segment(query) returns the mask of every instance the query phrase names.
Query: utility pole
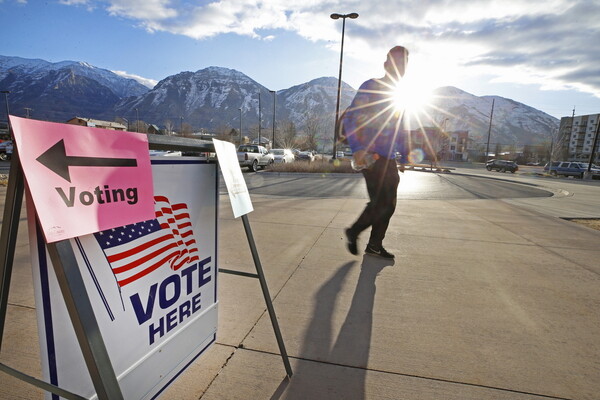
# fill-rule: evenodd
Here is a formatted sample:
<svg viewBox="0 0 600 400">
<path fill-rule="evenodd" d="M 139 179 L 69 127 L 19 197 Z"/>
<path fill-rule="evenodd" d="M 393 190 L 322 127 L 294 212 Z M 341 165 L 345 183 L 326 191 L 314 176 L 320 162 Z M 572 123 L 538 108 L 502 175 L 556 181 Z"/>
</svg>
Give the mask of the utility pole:
<svg viewBox="0 0 600 400">
<path fill-rule="evenodd" d="M 274 148 L 275 144 L 275 131 L 276 111 L 276 91 L 272 90 L 273 91 L 269 91 L 273 94 L 273 115 L 272 138 L 272 143 L 271 147 Z"/>
<path fill-rule="evenodd" d="M 261 132 L 262 126 L 261 128 L 262 123 L 261 104 L 261 92 L 259 91 L 258 97 L 259 111 L 259 115 L 258 134 L 258 144 L 260 147 L 261 143 Z"/>
<path fill-rule="evenodd" d="M 573 134 L 574 127 L 575 123 L 574 125 L 575 105 L 572 112 L 571 125 L 571 127 L 569 131 L 569 135 L 566 142 L 567 144 L 567 148 L 570 141 L 570 139 Z"/>
<path fill-rule="evenodd" d="M 552 131 L 551 136 L 551 141 L 549 157 L 549 169 L 552 163 L 552 162 L 554 147 L 555 133 L 556 132 Z"/>
<path fill-rule="evenodd" d="M 495 99 L 493 99 L 491 110 L 490 119 L 489 125 L 487 142 L 486 151 L 486 164 L 489 159 L 489 148 L 491 132 L 492 122 L 494 107 Z"/>
</svg>

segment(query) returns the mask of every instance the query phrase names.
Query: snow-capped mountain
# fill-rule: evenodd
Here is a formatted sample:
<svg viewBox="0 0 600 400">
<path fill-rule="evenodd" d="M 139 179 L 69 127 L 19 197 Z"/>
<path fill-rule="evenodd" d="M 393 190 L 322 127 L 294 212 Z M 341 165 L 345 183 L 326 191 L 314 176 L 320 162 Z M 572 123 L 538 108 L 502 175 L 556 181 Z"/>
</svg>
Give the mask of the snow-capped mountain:
<svg viewBox="0 0 600 400">
<path fill-rule="evenodd" d="M 10 91 L 11 112 L 15 115 L 25 115 L 24 107 L 32 108 L 34 118 L 63 122 L 75 116 L 113 120 L 119 116 L 131 122 L 139 119 L 147 123 L 179 130 L 183 124 L 190 125 L 194 131 L 203 130 L 239 129 L 241 117 L 243 133 L 252 136 L 258 129 L 260 112 L 261 128 L 272 129 L 274 98 L 277 128 L 281 129 L 289 122 L 293 122 L 298 132 L 317 126 L 325 138 L 333 131 L 337 94 L 337 79 L 332 77 L 320 78 L 277 92 L 276 97 L 267 88 L 239 71 L 218 67 L 210 67 L 194 72 L 182 72 L 163 79 L 151 90 L 134 81 L 84 63 L 68 61 L 58 63 L 0 56 L 0 89 Z M 487 139 L 492 105 L 494 100 L 491 143 L 514 144 L 534 144 L 546 142 L 559 123 L 558 119 L 526 105 L 498 96 L 476 96 L 453 87 L 443 87 L 436 90 L 432 105 L 421 122 L 425 127 L 440 126 L 447 131 L 467 130 L 471 138 L 480 143 Z M 342 83 L 341 112 L 348 106 L 356 92 L 349 85 Z M 413 121 L 411 128 L 416 129 L 418 125 Z"/>
<path fill-rule="evenodd" d="M 15 115 L 23 115 L 25 107 L 33 111 L 36 118 L 63 121 L 77 115 L 92 115 L 96 118 L 107 117 L 107 112 L 122 98 L 132 96 L 138 96 L 148 91 L 148 88 L 131 79 L 124 78 L 110 71 L 92 66 L 84 62 L 66 61 L 51 63 L 45 60 L 0 56 L 0 87 L 4 90 L 9 90 L 11 110 Z"/>
<path fill-rule="evenodd" d="M 447 131 L 462 130 L 468 130 L 470 138 L 481 142 L 486 140 L 490 126 L 490 116 L 492 122 L 491 143 L 514 144 L 535 144 L 548 141 L 552 132 L 558 128 L 559 120 L 543 112 L 513 100 L 497 96 L 486 96 L 478 97 L 454 87 L 442 87 L 435 91 L 432 106 L 426 111 L 439 126 L 445 123 L 444 127 Z M 492 102 L 494 107 L 492 112 Z"/>
<path fill-rule="evenodd" d="M 335 119 L 335 115 L 337 98 L 337 89 L 338 79 L 331 77 L 322 77 L 303 84 L 292 87 L 281 91 L 277 93 L 277 111 L 279 115 L 293 122 L 300 127 L 304 126 L 304 121 L 310 118 L 317 118 L 324 122 L 321 125 L 325 130 L 333 132 L 333 123 Z M 342 81 L 342 94 L 340 102 L 340 113 L 349 106 L 356 92 L 352 87 Z"/>
<path fill-rule="evenodd" d="M 142 120 L 163 126 L 169 121 L 177 127 L 182 123 L 197 127 L 212 129 L 222 126 L 239 126 L 240 110 L 245 124 L 258 125 L 258 114 L 259 92 L 261 93 L 261 109 L 263 113 L 272 109 L 273 99 L 268 89 L 240 72 L 226 68 L 211 67 L 195 72 L 183 72 L 166 78 L 161 81 L 151 90 L 139 97 L 124 99 L 116 105 L 114 111 L 115 115 L 132 116 L 138 117 Z M 263 117 L 263 126 L 268 121 Z"/>
<path fill-rule="evenodd" d="M 139 97 L 124 99 L 115 107 L 114 115 L 135 116 L 145 121 L 153 121 L 159 125 L 166 125 L 168 121 L 176 127 L 183 123 L 212 130 L 226 126 L 239 128 L 241 107 L 242 129 L 258 129 L 260 115 L 262 122 L 261 127 L 271 129 L 273 118 L 273 102 L 275 101 L 276 121 L 291 121 L 301 130 L 304 126 L 307 118 L 316 118 L 325 122 L 321 125 L 332 126 L 327 131 L 333 131 L 333 124 L 337 95 L 337 78 L 319 78 L 307 83 L 277 92 L 275 95 L 266 88 L 239 71 L 218 67 L 210 67 L 196 72 L 183 72 L 160 81 L 153 89 Z M 354 89 L 344 83 L 343 88 L 342 107 L 347 107 L 355 93 Z"/>
<path fill-rule="evenodd" d="M 120 98 L 140 95 L 148 91 L 147 87 L 132 79 L 122 77 L 108 70 L 96 67 L 85 62 L 65 61 L 54 63 L 39 59 L 28 59 L 17 57 L 12 57 L 0 56 L 0 82 L 10 73 L 27 75 L 34 80 L 41 79 L 51 71 L 58 71 L 68 69 L 72 71 L 75 75 L 83 76 L 95 80 L 99 83 L 107 87 L 116 94 Z"/>
</svg>

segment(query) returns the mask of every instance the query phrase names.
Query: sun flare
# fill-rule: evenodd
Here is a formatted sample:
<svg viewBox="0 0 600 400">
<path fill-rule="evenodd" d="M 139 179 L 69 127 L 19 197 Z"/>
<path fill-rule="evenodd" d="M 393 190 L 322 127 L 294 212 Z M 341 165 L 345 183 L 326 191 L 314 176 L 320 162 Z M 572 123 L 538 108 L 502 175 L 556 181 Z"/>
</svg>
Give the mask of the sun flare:
<svg viewBox="0 0 600 400">
<path fill-rule="evenodd" d="M 392 89 L 391 95 L 393 99 L 393 103 L 396 110 L 400 111 L 404 110 L 404 112 L 415 115 L 421 114 L 425 111 L 426 107 L 430 105 L 433 97 L 432 88 L 425 84 L 416 80 L 407 79 L 405 78 L 397 82 Z"/>
</svg>

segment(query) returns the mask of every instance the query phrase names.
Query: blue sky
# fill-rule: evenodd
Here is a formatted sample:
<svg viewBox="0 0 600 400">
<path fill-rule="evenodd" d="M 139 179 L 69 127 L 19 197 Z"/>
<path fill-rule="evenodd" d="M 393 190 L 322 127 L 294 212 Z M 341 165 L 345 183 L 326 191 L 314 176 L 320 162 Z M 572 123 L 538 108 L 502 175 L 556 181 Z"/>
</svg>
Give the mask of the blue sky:
<svg viewBox="0 0 600 400">
<path fill-rule="evenodd" d="M 407 77 L 426 90 L 441 86 L 455 86 L 475 95 L 499 95 L 524 103 L 559 118 L 570 115 L 574 106 L 578 115 L 600 112 L 600 7 L 600 2 L 587 0 L 501 0 L 454 1 L 360 0 L 225 0 L 221 1 L 151 0 L 47 0 L 0 0 L 0 55 L 39 58 L 53 62 L 68 60 L 83 61 L 99 67 L 139 77 L 154 82 L 183 71 L 196 71 L 212 65 L 236 69 L 272 90 L 281 90 L 321 77 L 338 75 L 342 21 L 329 19 L 330 13 L 359 13 L 359 19 L 346 21 L 344 52 L 343 80 L 355 88 L 368 78 L 382 76 L 382 66 L 387 50 L 397 44 L 405 45 L 411 52 Z"/>
</svg>

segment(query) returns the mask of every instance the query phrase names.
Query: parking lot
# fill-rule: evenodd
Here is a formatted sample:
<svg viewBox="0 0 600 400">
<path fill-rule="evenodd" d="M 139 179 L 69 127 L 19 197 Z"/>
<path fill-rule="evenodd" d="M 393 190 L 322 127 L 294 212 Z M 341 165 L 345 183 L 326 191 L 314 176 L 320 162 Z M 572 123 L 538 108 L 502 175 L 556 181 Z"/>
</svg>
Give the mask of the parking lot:
<svg viewBox="0 0 600 400">
<path fill-rule="evenodd" d="M 257 281 L 239 276 L 219 274 L 219 324 L 216 344 L 193 364 L 161 397 L 165 399 L 363 399 L 488 400 L 595 399 L 599 393 L 600 319 L 598 313 L 600 276 L 598 243 L 600 232 L 572 222 L 568 218 L 599 218 L 600 181 L 542 177 L 524 170 L 514 174 L 488 172 L 479 165 L 454 169 L 449 174 L 410 170 L 401 176 L 398 205 L 386 238 L 386 247 L 397 255 L 394 263 L 381 262 L 368 256 L 351 256 L 345 248 L 343 231 L 365 206 L 366 194 L 360 175 L 332 177 L 279 174 L 263 171 L 245 174 L 255 211 L 249 216 L 294 373 L 293 378 L 287 380 Z M 25 222 L 23 213 L 9 302 L 6 330 L 0 360 L 31 375 L 40 376 L 39 350 Z M 252 263 L 241 222 L 233 217 L 226 192 L 221 189 L 219 219 L 219 267 L 252 272 Z M 1 372 L 0 399 L 42 399 L 42 392 Z"/>
</svg>

